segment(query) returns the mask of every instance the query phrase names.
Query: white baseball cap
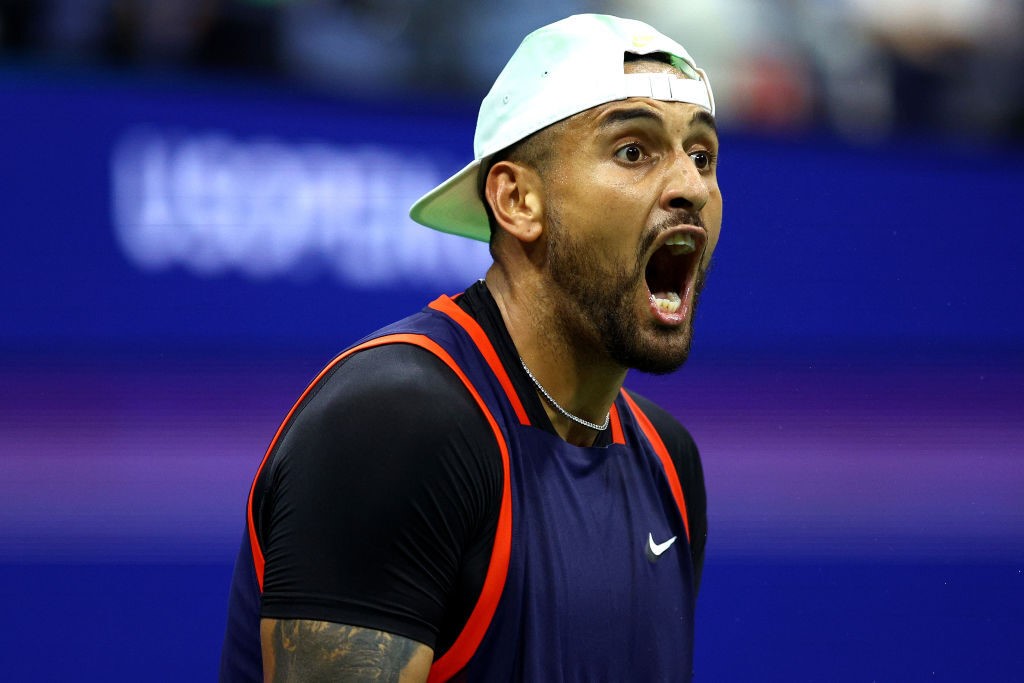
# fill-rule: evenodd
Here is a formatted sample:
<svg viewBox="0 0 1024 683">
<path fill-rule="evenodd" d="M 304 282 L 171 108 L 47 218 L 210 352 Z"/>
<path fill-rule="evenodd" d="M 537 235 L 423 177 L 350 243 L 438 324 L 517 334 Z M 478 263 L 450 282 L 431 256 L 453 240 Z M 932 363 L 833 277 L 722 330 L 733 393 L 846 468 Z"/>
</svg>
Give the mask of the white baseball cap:
<svg viewBox="0 0 1024 683">
<path fill-rule="evenodd" d="M 715 114 L 714 97 L 707 77 L 681 45 L 643 22 L 606 15 L 581 13 L 537 29 L 526 37 L 497 78 L 480 107 L 474 141 L 474 161 L 415 202 L 410 210 L 411 219 L 431 228 L 484 241 L 491 237 L 487 214 L 478 192 L 479 170 L 492 155 L 558 121 L 604 103 L 636 97 L 693 103 Z M 666 53 L 684 76 L 662 73 L 623 73 L 624 54 Z"/>
</svg>

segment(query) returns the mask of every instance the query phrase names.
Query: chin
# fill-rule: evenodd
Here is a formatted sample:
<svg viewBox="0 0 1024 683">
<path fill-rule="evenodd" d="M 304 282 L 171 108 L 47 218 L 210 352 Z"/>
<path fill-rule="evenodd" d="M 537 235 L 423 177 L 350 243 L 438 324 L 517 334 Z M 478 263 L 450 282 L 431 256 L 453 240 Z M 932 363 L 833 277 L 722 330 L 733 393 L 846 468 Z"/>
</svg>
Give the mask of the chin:
<svg viewBox="0 0 1024 683">
<path fill-rule="evenodd" d="M 686 361 L 689 355 L 692 335 L 688 325 L 687 327 L 667 329 L 658 327 L 647 335 L 638 334 L 628 343 L 614 344 L 609 350 L 613 358 L 623 366 L 646 373 L 658 375 L 668 374 L 680 368 Z"/>
</svg>

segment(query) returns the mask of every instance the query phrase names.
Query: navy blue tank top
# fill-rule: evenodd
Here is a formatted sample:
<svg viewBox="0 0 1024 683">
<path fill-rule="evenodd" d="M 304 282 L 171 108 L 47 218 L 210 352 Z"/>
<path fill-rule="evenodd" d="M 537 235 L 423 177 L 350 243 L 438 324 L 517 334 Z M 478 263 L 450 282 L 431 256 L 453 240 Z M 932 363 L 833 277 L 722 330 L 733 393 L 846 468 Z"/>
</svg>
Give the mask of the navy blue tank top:
<svg viewBox="0 0 1024 683">
<path fill-rule="evenodd" d="M 622 391 L 611 408 L 612 443 L 604 447 L 575 447 L 546 430 L 531 425 L 521 401 L 489 339 L 477 322 L 448 297 L 440 297 L 419 313 L 372 334 L 335 359 L 324 373 L 353 353 L 382 344 L 403 343 L 416 345 L 436 355 L 460 378 L 488 420 L 502 456 L 503 491 L 494 545 L 481 593 L 462 631 L 449 649 L 432 665 L 429 681 L 686 681 L 691 679 L 695 590 L 683 492 L 673 462 L 654 427 L 627 393 Z M 262 588 L 263 559 L 250 514 L 247 543 L 252 553 L 248 584 L 254 589 Z"/>
</svg>

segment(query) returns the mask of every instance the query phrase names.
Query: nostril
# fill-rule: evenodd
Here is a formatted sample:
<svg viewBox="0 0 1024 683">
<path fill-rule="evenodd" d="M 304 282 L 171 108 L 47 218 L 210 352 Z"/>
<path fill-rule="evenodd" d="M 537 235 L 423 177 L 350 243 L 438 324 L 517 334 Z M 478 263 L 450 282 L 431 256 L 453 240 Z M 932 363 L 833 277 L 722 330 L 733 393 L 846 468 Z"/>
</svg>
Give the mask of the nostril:
<svg viewBox="0 0 1024 683">
<path fill-rule="evenodd" d="M 691 209 L 695 205 L 690 200 L 684 197 L 680 196 L 676 196 L 671 198 L 669 202 L 669 207 L 672 208 Z"/>
</svg>

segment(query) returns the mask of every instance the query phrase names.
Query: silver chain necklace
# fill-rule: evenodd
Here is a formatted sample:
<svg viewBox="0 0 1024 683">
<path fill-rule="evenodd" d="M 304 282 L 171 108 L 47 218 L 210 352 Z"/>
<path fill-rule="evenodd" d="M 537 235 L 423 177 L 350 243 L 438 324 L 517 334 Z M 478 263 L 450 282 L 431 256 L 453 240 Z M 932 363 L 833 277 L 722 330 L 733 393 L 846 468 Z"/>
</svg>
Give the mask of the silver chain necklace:
<svg viewBox="0 0 1024 683">
<path fill-rule="evenodd" d="M 524 370 L 532 382 L 545 398 L 560 414 L 574 422 L 592 430 L 603 431 L 609 426 L 610 420 L 610 412 L 607 414 L 603 425 L 590 422 L 572 414 L 562 407 L 555 400 L 539 382 L 527 366 L 524 360 L 520 356 L 520 361 Z"/>
</svg>

